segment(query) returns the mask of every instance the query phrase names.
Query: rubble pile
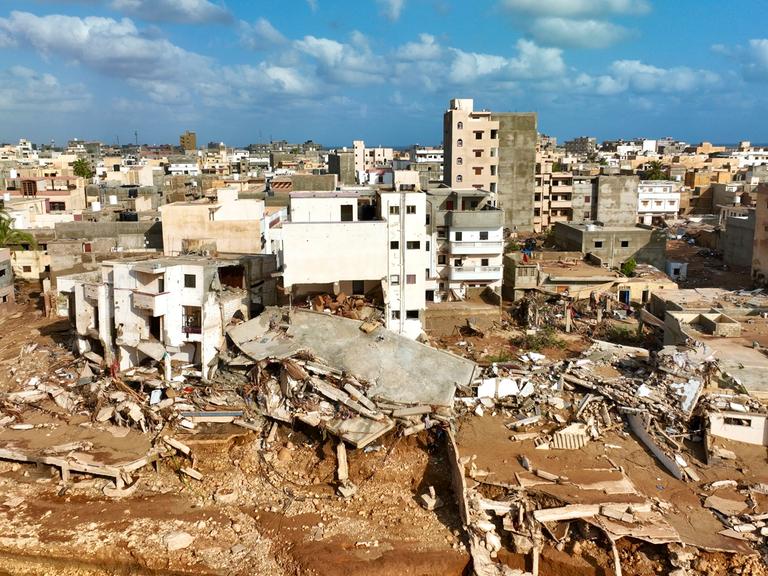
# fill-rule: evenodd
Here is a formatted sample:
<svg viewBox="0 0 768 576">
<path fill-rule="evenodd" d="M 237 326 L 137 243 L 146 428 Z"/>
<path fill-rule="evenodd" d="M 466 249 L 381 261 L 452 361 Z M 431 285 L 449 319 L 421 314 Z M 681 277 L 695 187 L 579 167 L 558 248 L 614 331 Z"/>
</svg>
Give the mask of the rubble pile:
<svg viewBox="0 0 768 576">
<path fill-rule="evenodd" d="M 376 306 L 371 300 L 361 296 L 349 296 L 341 291 L 336 297 L 327 294 L 317 295 L 308 301 L 307 306 L 314 311 L 328 313 L 356 320 L 370 320 L 376 322 L 381 318 L 382 312 L 381 308 Z"/>
</svg>

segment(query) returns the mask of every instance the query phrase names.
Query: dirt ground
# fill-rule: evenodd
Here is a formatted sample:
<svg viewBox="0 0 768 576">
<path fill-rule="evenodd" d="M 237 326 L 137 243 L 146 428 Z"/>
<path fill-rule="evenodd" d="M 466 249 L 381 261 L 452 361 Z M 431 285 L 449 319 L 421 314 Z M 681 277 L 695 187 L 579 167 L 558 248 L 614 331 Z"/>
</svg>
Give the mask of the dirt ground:
<svg viewBox="0 0 768 576">
<path fill-rule="evenodd" d="M 684 240 L 667 240 L 666 257 L 668 261 L 688 262 L 687 280 L 678 282 L 679 288 L 706 288 L 710 287 L 723 288 L 729 290 L 752 289 L 751 273 L 749 267 L 725 266 L 722 259 L 702 256 L 697 255 L 702 247 L 688 245 Z"/>
<path fill-rule="evenodd" d="M 359 489 L 348 501 L 337 495 L 335 440 L 310 429 L 280 426 L 270 447 L 263 448 L 258 434 L 232 425 L 211 424 L 199 426 L 195 434 L 174 434 L 192 448 L 195 468 L 203 474 L 202 481 L 191 480 L 177 471 L 190 462 L 171 457 L 141 471 L 135 493 L 124 499 L 110 499 L 102 491 L 109 481 L 73 473 L 70 485 L 64 486 L 56 472 L 47 467 L 0 460 L 0 574 L 59 574 L 70 575 L 123 574 L 311 574 L 318 575 L 359 574 L 392 575 L 463 574 L 469 562 L 450 484 L 450 474 L 440 439 L 424 435 L 405 438 L 386 436 L 368 450 L 349 451 L 350 478 Z M 8 309 L 0 318 L 0 392 L 12 391 L 37 375 L 66 387 L 76 380 L 66 320 L 43 318 L 33 299 Z M 105 440 L 93 430 L 87 414 L 65 414 L 50 401 L 33 405 L 23 413 L 24 421 L 38 425 L 34 433 L 49 436 L 51 442 L 66 442 L 82 427 L 91 442 L 110 444 L 113 451 L 126 439 Z M 422 508 L 416 500 L 431 485 L 447 504 L 432 513 Z M 175 532 L 187 532 L 194 540 L 187 548 L 169 551 L 166 539 Z"/>
</svg>

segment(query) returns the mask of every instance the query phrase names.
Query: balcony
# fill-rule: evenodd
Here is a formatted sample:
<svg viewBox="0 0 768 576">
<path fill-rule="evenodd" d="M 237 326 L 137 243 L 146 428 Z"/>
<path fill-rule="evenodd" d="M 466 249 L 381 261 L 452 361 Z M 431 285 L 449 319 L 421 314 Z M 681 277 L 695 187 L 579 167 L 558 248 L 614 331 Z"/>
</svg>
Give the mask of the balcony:
<svg viewBox="0 0 768 576">
<path fill-rule="evenodd" d="M 168 292 L 158 293 L 150 293 L 134 291 L 133 294 L 133 306 L 138 309 L 148 310 L 153 317 L 165 315 L 167 311 L 169 294 Z"/>
<path fill-rule="evenodd" d="M 453 255 L 471 255 L 494 254 L 501 254 L 503 249 L 503 243 L 500 241 L 477 241 L 473 242 L 469 241 L 452 241 L 450 244 L 450 253 Z"/>
<path fill-rule="evenodd" d="M 478 266 L 470 267 L 450 266 L 449 277 L 451 281 L 497 281 L 502 279 L 502 266 Z"/>
<path fill-rule="evenodd" d="M 572 208 L 572 199 L 561 199 L 559 200 L 550 200 L 550 209 L 568 208 L 568 209 Z"/>
</svg>

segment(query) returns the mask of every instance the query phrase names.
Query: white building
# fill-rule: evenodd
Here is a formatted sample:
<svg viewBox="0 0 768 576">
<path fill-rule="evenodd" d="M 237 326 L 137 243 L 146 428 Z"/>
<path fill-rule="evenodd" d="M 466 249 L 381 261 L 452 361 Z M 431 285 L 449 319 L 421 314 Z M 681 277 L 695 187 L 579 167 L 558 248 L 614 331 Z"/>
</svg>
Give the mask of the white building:
<svg viewBox="0 0 768 576">
<path fill-rule="evenodd" d="M 645 225 L 659 224 L 663 221 L 676 218 L 680 209 L 680 183 L 672 181 L 648 180 L 639 182 L 638 187 L 637 222 Z"/>
<path fill-rule="evenodd" d="M 362 188 L 343 189 L 332 192 L 296 192 L 291 194 L 290 221 L 282 224 L 283 254 L 283 287 L 296 297 L 320 292 L 380 295 L 385 307 L 385 324 L 388 329 L 416 338 L 421 331 L 421 321 L 424 310 L 432 247 L 426 228 L 426 195 L 411 184 L 404 184 L 396 190 L 378 191 Z"/>
<path fill-rule="evenodd" d="M 429 190 L 428 201 L 431 210 L 430 225 L 432 244 L 436 247 L 433 266 L 432 281 L 427 290 L 433 290 L 432 297 L 427 292 L 428 299 L 436 301 L 465 299 L 470 289 L 489 287 L 500 292 L 503 276 L 502 266 L 504 246 L 503 237 L 504 212 L 492 207 L 492 194 L 487 191 L 472 189 L 461 190 L 446 188 Z"/>
<path fill-rule="evenodd" d="M 366 148 L 363 140 L 354 140 L 353 147 L 355 172 L 358 183 L 365 183 L 364 177 L 366 173 L 376 168 L 391 167 L 393 162 L 394 154 L 393 148 L 385 148 L 380 146 L 373 148 Z"/>
<path fill-rule="evenodd" d="M 166 173 L 173 176 L 185 175 L 194 176 L 199 176 L 201 173 L 197 160 L 192 158 L 172 158 L 166 168 Z"/>
<path fill-rule="evenodd" d="M 136 366 L 148 357 L 160 362 L 166 357 L 202 367 L 204 377 L 214 364 L 226 327 L 237 314 L 246 319 L 262 306 L 275 304 L 275 288 L 271 275 L 275 268 L 273 256 L 257 256 L 226 260 L 186 256 L 174 258 L 103 262 L 100 271 L 59 277 L 57 283 L 59 292 L 68 296 L 67 312 L 75 330 L 79 352 L 94 351 L 103 356 L 109 366 L 117 359 L 121 371 Z"/>
</svg>

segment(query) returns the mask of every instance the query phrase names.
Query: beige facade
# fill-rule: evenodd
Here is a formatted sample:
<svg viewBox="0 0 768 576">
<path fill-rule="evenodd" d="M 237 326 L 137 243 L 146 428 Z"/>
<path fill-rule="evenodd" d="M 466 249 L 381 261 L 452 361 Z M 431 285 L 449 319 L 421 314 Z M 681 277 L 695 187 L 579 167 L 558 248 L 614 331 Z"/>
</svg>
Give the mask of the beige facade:
<svg viewBox="0 0 768 576">
<path fill-rule="evenodd" d="M 186 131 L 179 137 L 180 147 L 184 150 L 196 150 L 197 148 L 196 132 Z"/>
<path fill-rule="evenodd" d="M 759 185 L 752 193 L 756 197 L 755 214 L 755 229 L 753 243 L 752 268 L 752 276 L 757 285 L 762 286 L 768 286 L 768 186 L 764 185 Z"/>
<path fill-rule="evenodd" d="M 496 193 L 498 184 L 498 171 L 499 121 L 492 120 L 490 111 L 473 111 L 473 99 L 452 99 L 449 107 L 444 116 L 444 169 L 445 183 L 452 187 L 462 189 L 473 188 Z"/>
</svg>

